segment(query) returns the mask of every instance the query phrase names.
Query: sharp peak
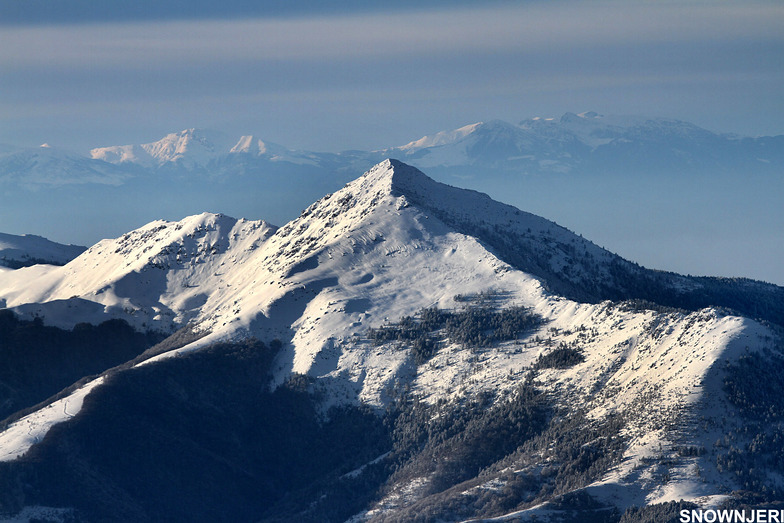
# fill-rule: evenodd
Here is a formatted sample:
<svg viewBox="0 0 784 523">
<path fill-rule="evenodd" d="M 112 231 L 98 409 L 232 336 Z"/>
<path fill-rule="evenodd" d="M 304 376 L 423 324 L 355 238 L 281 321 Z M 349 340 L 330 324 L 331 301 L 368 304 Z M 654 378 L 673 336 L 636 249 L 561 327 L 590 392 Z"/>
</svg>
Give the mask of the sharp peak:
<svg viewBox="0 0 784 523">
<path fill-rule="evenodd" d="M 378 185 L 391 191 L 401 191 L 405 192 L 405 189 L 422 184 L 434 184 L 438 183 L 416 168 L 397 159 L 389 158 L 374 166 L 364 174 L 357 181 L 361 186 L 370 185 Z"/>
<path fill-rule="evenodd" d="M 374 166 L 359 178 L 348 184 L 340 191 L 324 199 L 340 201 L 347 194 L 364 194 L 364 198 L 372 205 L 377 201 L 379 196 L 386 195 L 396 198 L 403 197 L 410 204 L 414 204 L 426 208 L 450 209 L 455 206 L 466 205 L 469 200 L 472 204 L 509 206 L 494 201 L 486 194 L 469 189 L 460 188 L 436 181 L 415 167 L 393 158 L 388 158 Z"/>
<path fill-rule="evenodd" d="M 372 167 L 359 177 L 348 183 L 342 188 L 334 193 L 325 196 L 303 211 L 299 218 L 283 227 L 284 230 L 290 229 L 293 223 L 305 218 L 326 213 L 336 217 L 335 210 L 323 211 L 336 205 L 342 209 L 337 213 L 345 215 L 347 211 L 353 212 L 360 208 L 359 214 L 363 216 L 371 208 L 375 207 L 388 197 L 397 198 L 403 196 L 418 199 L 417 195 L 427 194 L 437 192 L 437 187 L 442 186 L 417 169 L 396 159 L 388 158 Z"/>
</svg>

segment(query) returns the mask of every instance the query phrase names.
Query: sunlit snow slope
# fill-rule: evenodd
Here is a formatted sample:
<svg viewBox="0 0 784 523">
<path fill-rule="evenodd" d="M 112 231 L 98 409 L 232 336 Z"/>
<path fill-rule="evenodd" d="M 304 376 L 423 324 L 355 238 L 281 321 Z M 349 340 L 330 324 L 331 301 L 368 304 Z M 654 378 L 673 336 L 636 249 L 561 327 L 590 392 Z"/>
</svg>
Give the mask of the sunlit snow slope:
<svg viewBox="0 0 784 523">
<path fill-rule="evenodd" d="M 35 235 L 15 235 L 0 233 L 0 266 L 13 267 L 31 265 L 38 263 L 44 263 L 62 265 L 74 259 L 86 249 L 80 246 L 60 244 Z"/>
</svg>

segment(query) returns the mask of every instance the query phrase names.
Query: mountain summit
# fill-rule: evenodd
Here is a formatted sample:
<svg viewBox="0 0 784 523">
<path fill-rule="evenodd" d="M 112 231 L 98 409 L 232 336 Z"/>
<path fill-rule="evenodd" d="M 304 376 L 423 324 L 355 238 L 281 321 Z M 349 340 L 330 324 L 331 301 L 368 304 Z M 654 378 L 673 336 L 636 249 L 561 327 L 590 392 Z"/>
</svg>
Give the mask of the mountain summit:
<svg viewBox="0 0 784 523">
<path fill-rule="evenodd" d="M 191 168 L 203 165 L 220 154 L 222 147 L 214 142 L 223 141 L 221 136 L 216 133 L 206 133 L 201 130 L 193 128 L 170 134 L 159 140 L 148 144 L 104 147 L 91 149 L 91 158 L 115 164 L 136 164 L 146 167 L 158 167 L 168 164 L 179 164 L 184 167 Z"/>
<path fill-rule="evenodd" d="M 745 280 L 688 277 L 642 268 L 545 219 L 495 201 L 484 194 L 435 182 L 417 169 L 396 160 L 385 160 L 348 185 L 310 205 L 298 218 L 280 228 L 258 221 L 239 220 L 206 212 L 177 222 L 156 221 L 116 239 L 101 241 L 65 267 L 40 267 L 6 275 L 0 281 L 0 295 L 9 306 L 32 316 L 41 315 L 61 327 L 92 319 L 95 312 L 124 318 L 140 328 L 168 330 L 189 321 L 215 335 L 227 328 L 243 328 L 258 336 L 254 326 L 270 323 L 256 316 L 283 300 L 289 285 L 305 277 L 322 282 L 344 280 L 359 267 L 369 267 L 368 259 L 375 259 L 377 272 L 386 272 L 388 261 L 401 257 L 412 260 L 443 249 L 457 253 L 457 245 L 466 242 L 489 253 L 478 257 L 493 259 L 497 271 L 518 270 L 541 282 L 549 292 L 582 302 L 634 299 L 690 309 L 717 305 L 783 324 L 782 288 Z M 84 308 L 72 303 L 60 313 L 54 312 L 62 301 L 78 297 Z M 477 273 L 476 265 L 465 260 L 466 266 L 454 272 Z M 360 279 L 379 275 L 371 272 L 355 275 Z M 489 288 L 496 284 L 485 282 L 477 285 Z"/>
<path fill-rule="evenodd" d="M 749 372 L 780 368 L 783 288 L 751 281 L 696 278 L 642 269 L 548 220 L 491 200 L 487 195 L 438 183 L 413 167 L 388 158 L 332 194 L 326 195 L 282 227 L 205 212 L 176 222 L 157 221 L 112 240 L 101 241 L 63 267 L 39 266 L 0 272 L 0 298 L 17 316 L 2 325 L 34 329 L 119 318 L 140 329 L 174 332 L 169 339 L 97 377 L 92 373 L 51 399 L 9 418 L 0 434 L 0 481 L 23 486 L 0 499 L 17 511 L 36 505 L 67 508 L 102 519 L 147 520 L 166 514 L 185 520 L 207 512 L 219 520 L 383 521 L 388 518 L 456 521 L 479 517 L 565 517 L 577 510 L 587 518 L 618 515 L 627 509 L 686 499 L 709 506 L 723 493 L 748 487 L 776 495 L 777 462 L 757 453 L 778 441 L 776 433 L 752 450 L 740 450 L 756 436 L 746 431 L 751 416 L 770 416 L 780 408 L 767 389 L 780 382 L 772 374 L 760 396 L 743 384 Z M 76 477 L 68 486 L 51 486 L 57 477 Z M 743 460 L 756 460 L 753 472 L 744 471 Z M 85 323 L 73 330 L 86 336 Z"/>
</svg>

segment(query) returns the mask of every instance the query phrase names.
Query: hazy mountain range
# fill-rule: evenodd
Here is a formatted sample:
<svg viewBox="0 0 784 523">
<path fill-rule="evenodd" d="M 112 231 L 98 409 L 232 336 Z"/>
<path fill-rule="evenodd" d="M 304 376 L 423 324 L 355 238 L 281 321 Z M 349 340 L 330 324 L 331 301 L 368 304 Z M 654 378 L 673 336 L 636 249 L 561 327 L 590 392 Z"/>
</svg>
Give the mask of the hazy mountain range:
<svg viewBox="0 0 784 523">
<path fill-rule="evenodd" d="M 176 221 L 157 220 L 119 237 L 98 242 L 64 266 L 38 265 L 0 272 L 4 366 L 0 401 L 7 417 L 0 439 L 0 506 L 5 513 L 58 520 L 114 521 L 461 521 L 474 519 L 568 521 L 666 521 L 681 507 L 757 506 L 782 500 L 782 404 L 784 288 L 751 280 L 690 277 L 642 268 L 545 219 L 495 201 L 483 194 L 438 183 L 410 165 L 386 159 L 337 191 L 322 197 L 284 226 L 207 212 Z M 172 147 L 140 147 L 180 163 L 177 143 L 188 134 L 170 136 Z M 122 156 L 126 150 L 138 160 L 141 151 L 122 148 L 93 154 Z M 240 142 L 260 152 L 264 146 L 250 139 Z"/>
<path fill-rule="evenodd" d="M 498 120 L 477 123 L 423 137 L 402 146 L 375 151 L 347 151 L 339 153 L 323 153 L 293 150 L 251 135 L 232 138 L 218 132 L 193 129 L 172 133 L 155 142 L 94 148 L 88 158 L 67 154 L 47 146 L 40 149 L 5 152 L 1 169 L 4 182 L 16 180 L 19 184 L 60 185 L 71 183 L 119 183 L 119 172 L 104 163 L 120 166 L 127 175 L 148 171 L 208 172 L 212 176 L 245 174 L 268 163 L 284 163 L 351 172 L 390 157 L 398 158 L 420 168 L 435 169 L 448 168 L 451 175 L 462 174 L 461 167 L 484 172 L 526 174 L 607 172 L 621 168 L 632 172 L 671 171 L 686 173 L 701 170 L 735 171 L 739 169 L 772 169 L 779 173 L 784 159 L 784 136 L 754 138 L 714 133 L 687 122 L 661 118 L 605 116 L 589 112 L 580 114 L 567 113 L 560 118 L 535 118 L 512 124 Z M 63 174 L 59 176 L 30 176 L 32 166 Z M 23 171 L 24 179 L 13 176 Z"/>
</svg>

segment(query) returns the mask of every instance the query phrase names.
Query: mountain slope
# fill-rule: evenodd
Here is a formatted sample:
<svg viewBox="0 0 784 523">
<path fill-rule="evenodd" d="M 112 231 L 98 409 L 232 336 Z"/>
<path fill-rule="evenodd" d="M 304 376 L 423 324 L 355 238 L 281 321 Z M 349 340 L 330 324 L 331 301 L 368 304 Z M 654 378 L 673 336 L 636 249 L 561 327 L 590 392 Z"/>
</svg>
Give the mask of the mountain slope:
<svg viewBox="0 0 784 523">
<path fill-rule="evenodd" d="M 92 158 L 120 165 L 136 165 L 147 168 L 175 167 L 195 171 L 236 162 L 239 156 L 318 167 L 331 170 L 350 170 L 353 175 L 388 157 L 397 157 L 415 166 L 442 175 L 450 172 L 461 176 L 472 175 L 477 168 L 495 176 L 535 174 L 581 174 L 610 173 L 620 170 L 638 173 L 703 173 L 710 170 L 722 173 L 749 169 L 759 172 L 780 172 L 784 163 L 784 136 L 753 138 L 714 133 L 687 122 L 664 118 L 606 115 L 586 111 L 580 114 L 567 113 L 559 118 L 532 118 L 515 125 L 499 120 L 480 122 L 426 136 L 402 146 L 373 151 L 346 151 L 338 154 L 297 151 L 247 135 L 233 143 L 216 133 L 193 129 L 172 133 L 158 141 L 145 144 L 95 148 L 91 152 Z"/>
<path fill-rule="evenodd" d="M 482 194 L 436 183 L 413 168 L 392 160 L 379 165 L 358 180 L 308 208 L 300 217 L 278 230 L 263 222 L 239 221 L 220 215 L 203 214 L 178 222 L 155 222 L 117 239 L 102 241 L 66 268 L 31 268 L 25 273 L 0 279 L 0 289 L 9 307 L 41 311 L 42 304 L 78 297 L 124 316 L 123 307 L 134 312 L 130 319 L 135 325 L 166 330 L 198 317 L 209 331 L 221 322 L 238 321 L 246 326 L 254 320 L 252 316 L 225 314 L 231 309 L 264 311 L 277 294 L 267 295 L 266 291 L 301 272 L 312 272 L 323 262 L 328 268 L 338 263 L 332 251 L 339 252 L 342 258 L 381 250 L 385 257 L 400 251 L 409 254 L 418 237 L 441 237 L 425 231 L 430 223 L 421 216 L 432 216 L 437 223 L 471 242 L 481 239 L 477 248 L 490 248 L 494 257 L 543 281 L 550 291 L 577 301 L 637 299 L 692 310 L 714 305 L 735 309 L 747 315 L 782 323 L 782 288 L 753 281 L 687 277 L 640 268 L 547 220 L 494 201 Z M 237 294 L 235 288 L 251 289 L 260 285 L 262 290 Z M 401 231 L 402 238 L 389 238 L 389 231 Z M 160 314 L 171 319 L 160 323 Z M 229 269 L 211 269 L 228 264 Z M 144 292 L 135 287 L 142 281 Z M 132 286 L 121 281 L 135 281 Z"/>
<path fill-rule="evenodd" d="M 523 174 L 542 171 L 567 172 L 574 170 L 572 163 L 589 150 L 588 146 L 580 142 L 577 136 L 566 133 L 555 135 L 551 133 L 543 133 L 510 124 L 499 120 L 487 122 L 481 122 L 452 131 L 444 131 L 432 136 L 427 136 L 403 146 L 383 151 L 385 155 L 399 156 L 420 168 L 447 167 L 479 167 L 513 171 Z"/>
<path fill-rule="evenodd" d="M 87 249 L 81 246 L 60 244 L 35 235 L 26 235 L 20 236 L 0 233 L 0 266 L 15 268 L 40 263 L 63 265 L 70 261 Z"/>
<path fill-rule="evenodd" d="M 209 161 L 223 152 L 225 139 L 217 133 L 207 133 L 198 129 L 188 129 L 175 133 L 171 133 L 160 140 L 146 144 L 103 147 L 91 149 L 91 158 L 101 160 L 115 164 L 134 164 L 149 168 L 162 166 L 166 164 L 175 164 L 191 169 L 203 166 Z"/>
<path fill-rule="evenodd" d="M 780 172 L 784 156 L 782 137 L 743 138 L 714 133 L 687 122 L 671 119 L 627 116 L 599 115 L 593 111 L 579 114 L 567 113 L 559 118 L 532 118 L 515 125 L 500 121 L 482 122 L 451 131 L 444 131 L 382 152 L 388 156 L 399 156 L 417 167 L 430 169 L 478 167 L 497 173 L 538 174 L 572 173 L 577 174 L 611 173 L 619 170 L 638 173 L 702 173 L 710 170 L 721 173 L 744 169 L 766 172 Z"/>
<path fill-rule="evenodd" d="M 158 141 L 145 144 L 103 147 L 91 149 L 91 158 L 119 165 L 133 165 L 155 170 L 163 168 L 164 170 L 179 169 L 198 172 L 209 168 L 228 169 L 230 165 L 255 159 L 257 163 L 261 160 L 307 165 L 317 165 L 322 157 L 327 157 L 332 155 L 295 151 L 273 143 L 263 141 L 251 135 L 241 136 L 238 141 L 232 142 L 221 133 L 192 128 L 175 133 L 171 133 Z"/>
<path fill-rule="evenodd" d="M 779 287 L 752 282 L 740 286 L 715 282 L 716 293 L 701 279 L 647 272 L 549 221 L 496 202 L 483 194 L 444 186 L 397 160 L 386 160 L 335 193 L 324 197 L 281 228 L 204 213 L 178 222 L 156 222 L 117 239 L 99 243 L 63 268 L 29 268 L 0 275 L 0 295 L 15 312 L 61 324 L 112 315 L 149 328 L 172 329 L 187 324 L 205 336 L 178 349 L 151 351 L 144 365 L 123 367 L 93 383 L 83 411 L 53 414 L 40 410 L 11 423 L 0 435 L 0 446 L 8 449 L 0 478 L 42 477 L 35 463 L 56 463 L 63 475 L 72 470 L 64 458 L 76 444 L 86 478 L 106 478 L 102 506 L 121 506 L 152 519 L 167 505 L 155 496 L 155 505 L 103 459 L 126 445 L 130 456 L 154 467 L 144 485 L 171 484 L 153 464 L 173 442 L 182 441 L 210 463 L 210 471 L 236 485 L 237 510 L 260 511 L 243 489 L 271 479 L 262 466 L 244 460 L 236 441 L 252 441 L 260 426 L 219 431 L 210 420 L 243 419 L 249 391 L 269 382 L 280 390 L 310 391 L 317 415 L 338 420 L 329 408 L 371 408 L 393 428 L 373 443 L 357 442 L 357 455 L 308 476 L 326 491 L 291 490 L 269 500 L 273 513 L 255 513 L 261 520 L 325 520 L 326 506 L 340 506 L 336 492 L 350 492 L 352 477 L 369 488 L 349 504 L 358 520 L 411 519 L 415 513 L 426 519 L 457 520 L 529 509 L 571 492 L 589 496 L 597 506 L 625 508 L 681 499 L 713 502 L 714 496 L 744 487 L 736 475 L 726 472 L 728 450 L 714 442 L 729 431 L 740 446 L 755 436 L 744 432 L 737 394 L 727 393 L 728 367 L 751 357 L 780 357 L 780 329 L 707 307 L 727 299 L 728 290 L 753 298 L 782 295 Z M 118 411 L 128 423 L 153 428 L 160 422 L 161 448 L 146 448 L 117 436 L 100 442 L 101 456 L 78 443 L 84 434 L 97 434 Z M 239 353 L 264 359 L 262 375 L 238 381 L 236 396 L 224 385 L 232 377 L 203 370 L 227 368 Z M 613 296 L 643 298 L 651 281 L 658 291 L 693 302 L 691 312 L 638 301 L 590 303 Z M 281 341 L 280 350 L 225 348 L 251 338 Z M 41 486 L 20 501 L 69 506 Z M 761 483 L 776 493 L 776 464 L 759 464 Z M 169 424 L 144 415 L 154 404 L 180 422 Z M 85 389 L 74 391 L 73 404 L 81 403 Z M 12 459 L 29 451 L 31 462 Z M 82 492 L 79 509 L 91 506 Z"/>
<path fill-rule="evenodd" d="M 68 327 L 83 321 L 93 322 L 106 316 L 125 319 L 138 328 L 169 331 L 176 325 L 184 325 L 216 290 L 226 285 L 221 276 L 221 265 L 238 264 L 273 232 L 275 228 L 261 221 L 237 220 L 226 216 L 206 213 L 177 222 L 156 221 L 116 239 L 103 240 L 63 267 L 41 266 L 21 269 L 17 277 L 10 274 L 0 284 L 4 289 L 2 293 L 8 307 L 15 307 L 32 317 L 43 315 L 50 324 Z"/>
</svg>

